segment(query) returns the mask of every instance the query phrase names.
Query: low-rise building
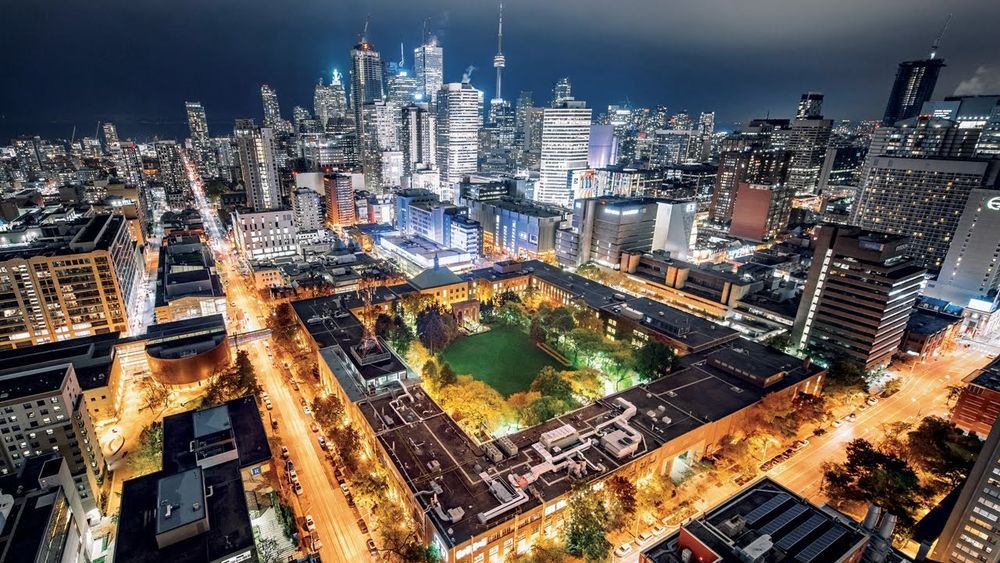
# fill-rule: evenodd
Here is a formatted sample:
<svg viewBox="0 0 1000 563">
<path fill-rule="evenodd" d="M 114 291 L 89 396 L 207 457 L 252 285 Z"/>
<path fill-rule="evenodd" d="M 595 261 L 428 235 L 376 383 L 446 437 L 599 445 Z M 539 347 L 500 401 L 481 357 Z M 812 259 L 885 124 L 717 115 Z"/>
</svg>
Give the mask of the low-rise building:
<svg viewBox="0 0 1000 563">
<path fill-rule="evenodd" d="M 951 422 L 964 431 L 983 437 L 987 436 L 1000 415 L 1000 360 L 995 360 L 983 368 L 975 371 L 968 375 L 963 381 L 966 385 L 962 390 L 951 412 L 950 418 Z"/>
<path fill-rule="evenodd" d="M 255 262 L 293 258 L 300 253 L 297 238 L 298 229 L 295 224 L 293 211 L 288 210 L 267 211 L 246 213 L 237 212 L 233 214 L 233 231 L 237 249 L 241 257 L 248 262 Z"/>
<path fill-rule="evenodd" d="M 176 233 L 163 238 L 159 256 L 154 313 L 157 322 L 161 323 L 201 316 L 220 314 L 225 316 L 227 300 L 225 292 L 215 266 L 215 260 L 210 249 L 202 243 L 200 237 Z"/>
</svg>

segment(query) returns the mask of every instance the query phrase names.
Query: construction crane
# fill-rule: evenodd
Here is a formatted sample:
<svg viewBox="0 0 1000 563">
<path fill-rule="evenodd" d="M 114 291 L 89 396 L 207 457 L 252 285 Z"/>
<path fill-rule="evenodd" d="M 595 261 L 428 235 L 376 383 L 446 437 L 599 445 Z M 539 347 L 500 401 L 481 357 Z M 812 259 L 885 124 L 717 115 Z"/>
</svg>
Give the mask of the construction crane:
<svg viewBox="0 0 1000 563">
<path fill-rule="evenodd" d="M 934 59 L 936 55 L 941 40 L 949 25 L 953 14 L 949 13 L 943 26 L 941 30 L 933 42 L 931 51 L 930 55 L 930 59 Z"/>
</svg>

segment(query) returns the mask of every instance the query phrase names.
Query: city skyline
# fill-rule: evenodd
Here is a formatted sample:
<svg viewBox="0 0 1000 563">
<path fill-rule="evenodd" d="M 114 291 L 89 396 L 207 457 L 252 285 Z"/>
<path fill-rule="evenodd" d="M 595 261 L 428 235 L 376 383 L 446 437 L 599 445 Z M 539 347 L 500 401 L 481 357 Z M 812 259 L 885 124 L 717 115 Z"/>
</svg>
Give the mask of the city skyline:
<svg viewBox="0 0 1000 563">
<path fill-rule="evenodd" d="M 187 127 L 182 102 L 196 100 L 204 104 L 210 127 L 230 129 L 235 118 L 260 117 L 259 86 L 269 83 L 283 100 L 286 120 L 294 104 L 309 107 L 315 82 L 321 76 L 328 82 L 334 68 L 347 74 L 350 50 L 370 13 L 369 38 L 388 60 L 396 60 L 399 42 L 403 42 L 407 68 L 413 68 L 412 51 L 419 43 L 425 21 L 445 49 L 445 82 L 457 81 L 468 65 L 477 67 L 471 82 L 490 99 L 494 93 L 492 61 L 495 54 L 497 3 L 486 2 L 469 6 L 445 0 L 417 6 L 375 2 L 330 11 L 308 1 L 284 13 L 265 12 L 259 5 L 234 13 L 222 7 L 183 5 L 168 13 L 157 7 L 125 5 L 99 17 L 81 5 L 53 9 L 19 5 L 11 11 L 16 24 L 0 45 L 23 53 L 18 63 L 3 72 L 14 83 L 34 84 L 35 88 L 7 89 L 0 96 L 0 140 L 27 133 L 51 136 L 86 136 L 97 121 L 115 121 L 125 138 L 182 137 Z M 775 11 L 757 7 L 719 9 L 703 2 L 699 7 L 642 7 L 652 18 L 629 19 L 630 7 L 594 18 L 585 6 L 554 3 L 533 12 L 524 2 L 508 2 L 504 9 L 505 94 L 512 100 L 520 90 L 531 90 L 542 100 L 558 77 L 571 76 L 575 95 L 600 113 L 610 104 L 628 101 L 638 107 L 665 104 L 673 111 L 718 111 L 719 130 L 761 115 L 793 116 L 799 93 L 818 90 L 826 95 L 826 114 L 835 119 L 878 119 L 883 111 L 898 61 L 925 58 L 947 15 L 943 8 L 908 5 L 913 11 L 892 10 L 892 3 L 850 11 L 817 6 L 780 11 L 786 26 L 763 26 Z M 1000 7 L 984 1 L 946 8 L 955 14 L 937 55 L 946 61 L 935 96 L 995 89 L 1000 77 L 1000 49 L 988 41 L 988 23 L 1000 16 Z M 94 31 L 113 30 L 119 41 L 78 41 L 70 30 L 87 22 Z M 260 33 L 294 33 L 297 41 L 259 41 Z M 549 53 L 549 65 L 533 64 L 537 49 Z M 93 72 L 99 59 L 113 66 L 108 73 Z M 879 23 L 891 16 L 897 24 L 889 28 Z M 658 58 L 654 73 L 649 62 L 649 54 Z M 655 30 L 645 19 L 661 22 Z M 128 22 L 144 22 L 132 30 Z"/>
</svg>

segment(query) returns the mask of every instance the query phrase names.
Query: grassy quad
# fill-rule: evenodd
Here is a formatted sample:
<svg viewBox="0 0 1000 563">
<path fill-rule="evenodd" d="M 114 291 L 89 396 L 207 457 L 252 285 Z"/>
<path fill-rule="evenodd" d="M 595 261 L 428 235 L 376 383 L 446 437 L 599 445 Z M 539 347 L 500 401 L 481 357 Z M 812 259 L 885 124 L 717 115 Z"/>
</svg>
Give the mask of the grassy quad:
<svg viewBox="0 0 1000 563">
<path fill-rule="evenodd" d="M 526 391 L 537 374 L 544 366 L 552 366 L 558 370 L 565 369 L 543 351 L 539 349 L 528 336 L 516 328 L 508 327 L 497 327 L 487 332 L 460 338 L 442 352 L 442 356 L 458 374 L 467 374 L 489 385 L 505 396 L 521 391 Z"/>
</svg>

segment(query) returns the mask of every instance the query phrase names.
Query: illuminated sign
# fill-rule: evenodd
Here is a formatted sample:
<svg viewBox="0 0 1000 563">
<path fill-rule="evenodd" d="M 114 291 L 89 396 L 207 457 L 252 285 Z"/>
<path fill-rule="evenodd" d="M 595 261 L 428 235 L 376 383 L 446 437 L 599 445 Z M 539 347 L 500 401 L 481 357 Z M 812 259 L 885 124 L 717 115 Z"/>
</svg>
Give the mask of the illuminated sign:
<svg viewBox="0 0 1000 563">
<path fill-rule="evenodd" d="M 1000 196 L 996 196 L 987 200 L 985 205 L 988 210 L 995 211 L 1000 211 Z"/>
</svg>

